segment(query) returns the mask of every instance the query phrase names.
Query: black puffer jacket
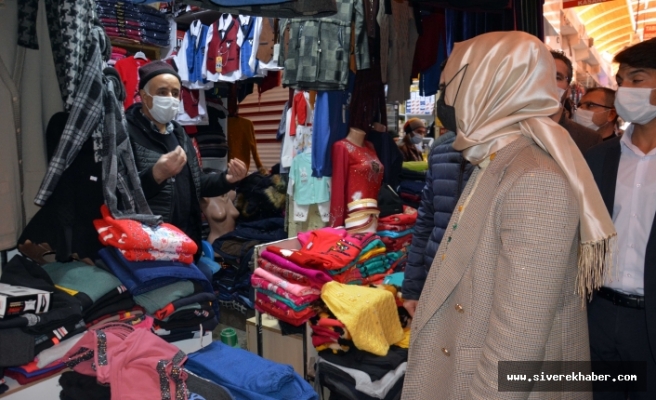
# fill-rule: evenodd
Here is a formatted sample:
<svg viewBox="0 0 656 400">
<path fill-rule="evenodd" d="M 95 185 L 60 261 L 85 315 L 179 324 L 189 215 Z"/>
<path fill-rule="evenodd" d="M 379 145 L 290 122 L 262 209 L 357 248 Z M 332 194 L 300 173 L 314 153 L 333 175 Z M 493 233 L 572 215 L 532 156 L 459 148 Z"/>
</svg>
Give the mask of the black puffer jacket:
<svg viewBox="0 0 656 400">
<path fill-rule="evenodd" d="M 463 158 L 460 152 L 454 150 L 452 146 L 456 136 L 453 132 L 449 132 L 439 139 L 440 143 L 433 147 L 429 156 L 429 167 L 426 177 L 426 184 L 423 190 L 421 204 L 418 210 L 418 216 L 412 241 L 409 251 L 402 289 L 404 299 L 411 300 L 419 300 L 426 278 L 455 208 L 472 172 L 474 167 Z"/>
<path fill-rule="evenodd" d="M 217 174 L 204 174 L 201 170 L 193 145 L 181 125 L 174 121 L 174 133 L 187 156 L 187 163 L 192 176 L 193 193 L 175 193 L 175 187 L 172 183 L 175 177 L 167 179 L 159 185 L 154 178 L 152 171 L 153 167 L 160 157 L 167 152 L 165 146 L 154 137 L 155 133 L 152 128 L 150 122 L 141 112 L 142 105 L 138 103 L 130 107 L 126 112 L 126 116 L 128 123 L 128 130 L 143 191 L 153 214 L 162 215 L 164 221 L 175 224 L 171 219 L 175 202 L 190 201 L 192 213 L 186 234 L 200 245 L 201 237 L 201 214 L 199 202 L 200 197 L 213 197 L 222 195 L 234 187 L 226 181 L 225 173 Z"/>
</svg>

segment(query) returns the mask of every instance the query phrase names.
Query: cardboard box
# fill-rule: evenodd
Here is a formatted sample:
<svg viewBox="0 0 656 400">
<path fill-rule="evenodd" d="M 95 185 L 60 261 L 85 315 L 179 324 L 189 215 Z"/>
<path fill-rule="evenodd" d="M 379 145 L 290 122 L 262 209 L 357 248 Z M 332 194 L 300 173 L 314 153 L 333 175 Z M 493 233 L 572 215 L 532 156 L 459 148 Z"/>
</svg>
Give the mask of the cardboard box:
<svg viewBox="0 0 656 400">
<path fill-rule="evenodd" d="M 0 319 L 8 316 L 17 315 L 28 313 L 40 314 L 48 311 L 50 306 L 50 292 L 18 286 L 14 286 L 0 283 Z"/>
</svg>

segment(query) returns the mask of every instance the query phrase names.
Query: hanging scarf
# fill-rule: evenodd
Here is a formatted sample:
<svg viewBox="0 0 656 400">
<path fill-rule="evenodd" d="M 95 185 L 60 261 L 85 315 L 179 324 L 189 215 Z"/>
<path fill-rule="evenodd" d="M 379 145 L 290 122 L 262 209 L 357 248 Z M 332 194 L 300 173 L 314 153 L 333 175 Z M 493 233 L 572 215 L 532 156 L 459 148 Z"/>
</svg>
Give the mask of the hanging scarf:
<svg viewBox="0 0 656 400">
<path fill-rule="evenodd" d="M 464 158 L 474 164 L 478 164 L 520 136 L 526 136 L 551 155 L 564 172 L 579 203 L 580 221 L 580 244 L 578 262 L 577 292 L 581 297 L 590 299 L 594 290 L 602 286 L 605 275 L 610 273 L 612 265 L 612 247 L 616 233 L 612 222 L 587 163 L 566 130 L 549 118 L 559 110 L 559 104 L 555 80 L 556 72 L 554 62 L 546 46 L 535 37 L 527 33 L 515 32 L 494 32 L 481 35 L 467 41 L 456 44 L 442 74 L 442 82 L 454 81 L 445 87 L 444 104 L 454 106 L 456 111 L 457 135 L 453 148 L 462 151 Z"/>
</svg>

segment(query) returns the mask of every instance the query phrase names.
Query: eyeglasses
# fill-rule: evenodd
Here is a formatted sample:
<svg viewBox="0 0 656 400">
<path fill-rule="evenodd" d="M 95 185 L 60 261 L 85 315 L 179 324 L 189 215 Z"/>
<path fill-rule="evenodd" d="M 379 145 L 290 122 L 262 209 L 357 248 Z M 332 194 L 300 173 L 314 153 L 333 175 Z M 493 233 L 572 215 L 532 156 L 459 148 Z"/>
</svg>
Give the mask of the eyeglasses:
<svg viewBox="0 0 656 400">
<path fill-rule="evenodd" d="M 608 109 L 613 109 L 615 108 L 611 106 L 607 106 L 600 104 L 587 101 L 589 102 L 582 102 L 577 105 L 578 108 L 581 108 L 587 110 L 594 110 L 599 108 Z"/>
</svg>

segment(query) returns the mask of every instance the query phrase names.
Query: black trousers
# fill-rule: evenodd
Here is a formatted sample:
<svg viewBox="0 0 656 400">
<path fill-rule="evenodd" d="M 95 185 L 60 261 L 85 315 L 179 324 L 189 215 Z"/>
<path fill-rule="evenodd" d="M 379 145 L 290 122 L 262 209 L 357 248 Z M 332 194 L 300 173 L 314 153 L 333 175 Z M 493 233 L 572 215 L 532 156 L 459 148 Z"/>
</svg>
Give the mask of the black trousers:
<svg viewBox="0 0 656 400">
<path fill-rule="evenodd" d="M 605 392 L 599 391 L 599 385 L 594 385 L 594 400 L 639 400 L 656 399 L 656 363 L 651 352 L 646 323 L 646 314 L 644 309 L 640 310 L 615 305 L 610 301 L 596 295 L 588 306 L 589 333 L 591 352 L 591 359 L 595 364 L 595 373 L 606 373 L 614 376 L 630 373 L 630 371 L 618 371 L 617 365 L 613 365 L 612 362 L 627 361 L 644 361 L 647 365 L 647 391 L 633 391 L 627 386 L 625 392 Z"/>
</svg>

